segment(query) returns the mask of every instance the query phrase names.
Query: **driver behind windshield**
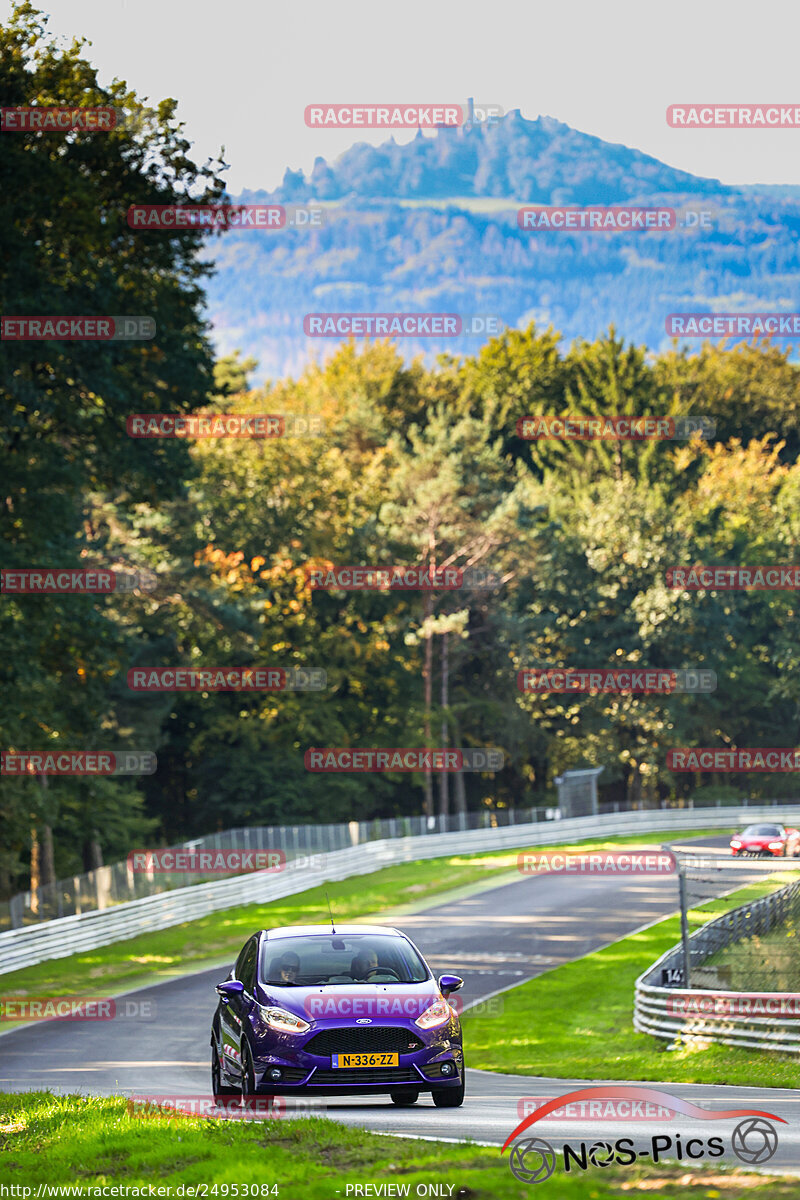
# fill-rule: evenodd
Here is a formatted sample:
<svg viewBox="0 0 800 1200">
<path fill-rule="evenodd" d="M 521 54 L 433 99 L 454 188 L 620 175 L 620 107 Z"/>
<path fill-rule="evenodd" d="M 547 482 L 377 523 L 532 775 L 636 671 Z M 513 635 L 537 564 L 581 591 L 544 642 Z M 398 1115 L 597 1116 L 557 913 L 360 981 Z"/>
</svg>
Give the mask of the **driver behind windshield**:
<svg viewBox="0 0 800 1200">
<path fill-rule="evenodd" d="M 362 952 L 354 958 L 351 967 L 351 973 L 354 978 L 360 980 L 368 980 L 371 975 L 379 971 L 378 954 L 373 950 Z"/>
<path fill-rule="evenodd" d="M 296 983 L 300 962 L 298 955 L 288 950 L 281 958 L 278 963 L 278 982 L 283 983 Z"/>
</svg>

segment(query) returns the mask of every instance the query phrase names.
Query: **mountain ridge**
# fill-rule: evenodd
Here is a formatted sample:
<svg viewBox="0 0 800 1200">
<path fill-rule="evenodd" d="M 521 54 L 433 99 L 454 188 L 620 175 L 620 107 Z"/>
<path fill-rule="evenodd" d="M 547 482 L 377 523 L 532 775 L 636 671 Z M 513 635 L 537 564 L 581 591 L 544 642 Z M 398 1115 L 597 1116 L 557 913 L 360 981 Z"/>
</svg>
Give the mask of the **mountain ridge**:
<svg viewBox="0 0 800 1200">
<path fill-rule="evenodd" d="M 311 200 L 394 198 L 442 198 L 455 186 L 461 196 L 515 196 L 519 203 L 579 204 L 620 202 L 640 192 L 709 194 L 728 190 L 719 180 L 695 176 L 671 167 L 644 152 L 579 131 L 547 114 L 528 121 L 517 108 L 491 124 L 438 128 L 431 137 L 419 130 L 411 142 L 397 143 L 392 135 L 378 146 L 356 141 L 332 163 L 318 155 L 308 178 L 302 170 L 287 169 L 280 187 L 264 194 L 273 202 L 307 202 Z"/>
<path fill-rule="evenodd" d="M 577 131 L 549 116 L 527 121 L 516 109 L 492 126 L 441 130 L 400 145 L 392 137 L 377 147 L 356 143 L 330 164 L 319 158 L 309 176 L 289 169 L 278 189 L 244 191 L 235 199 L 242 203 L 321 204 L 325 223 L 264 233 L 232 229 L 205 249 L 218 271 L 208 282 L 209 310 L 219 353 L 238 349 L 260 360 L 258 380 L 302 371 L 309 361 L 330 355 L 338 341 L 306 337 L 302 318 L 313 312 L 426 312 L 491 313 L 510 327 L 552 324 L 567 340 L 597 337 L 613 324 L 624 337 L 657 351 L 667 348 L 666 315 L 678 311 L 800 311 L 800 189 L 734 187 L 679 171 L 637 151 Z M 673 206 L 680 213 L 688 207 L 706 214 L 703 225 L 679 220 L 675 229 L 611 233 L 519 230 L 514 209 L 525 204 Z M 403 356 L 476 353 L 484 339 L 398 341 Z"/>
</svg>

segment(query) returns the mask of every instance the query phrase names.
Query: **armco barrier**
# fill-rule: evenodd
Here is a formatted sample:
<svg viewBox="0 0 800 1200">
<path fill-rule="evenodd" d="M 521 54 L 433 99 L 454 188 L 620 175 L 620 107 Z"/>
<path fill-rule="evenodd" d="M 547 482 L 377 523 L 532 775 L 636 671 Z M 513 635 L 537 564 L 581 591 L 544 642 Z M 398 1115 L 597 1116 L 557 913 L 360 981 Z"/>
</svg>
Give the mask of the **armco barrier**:
<svg viewBox="0 0 800 1200">
<path fill-rule="evenodd" d="M 419 815 L 344 822 L 278 826 L 264 825 L 231 828 L 168 847 L 158 847 L 162 851 L 240 851 L 244 852 L 279 851 L 287 861 L 313 854 L 326 854 L 371 841 L 424 834 L 456 832 L 554 819 L 558 810 L 538 807 L 473 810 L 430 817 Z M 98 867 L 85 873 L 60 879 L 14 895 L 7 901 L 0 901 L 0 931 L 22 928 L 71 915 L 78 915 L 209 881 L 209 871 L 181 871 L 135 872 L 127 860 Z"/>
<path fill-rule="evenodd" d="M 380 840 L 326 854 L 322 868 L 302 870 L 290 865 L 281 873 L 259 872 L 192 886 L 77 915 L 67 916 L 26 928 L 0 932 L 0 975 L 44 961 L 68 956 L 205 916 L 241 904 L 268 903 L 329 881 L 342 880 L 395 864 L 424 859 L 592 839 L 599 836 L 632 835 L 669 830 L 671 834 L 683 830 L 724 827 L 774 815 L 774 806 L 750 807 L 740 809 L 654 810 L 574 818 L 542 823 Z M 449 881 L 443 877 L 442 885 L 445 889 Z"/>
<path fill-rule="evenodd" d="M 744 1047 L 789 1052 L 800 1051 L 800 1019 L 791 1012 L 800 998 L 795 994 L 770 993 L 769 1008 L 764 1003 L 764 993 L 711 990 L 706 988 L 668 987 L 659 985 L 663 970 L 683 967 L 682 946 L 678 945 L 667 952 L 635 982 L 634 1025 L 637 1031 L 672 1040 L 717 1042 Z M 800 880 L 757 900 L 741 906 L 709 922 L 691 936 L 689 942 L 691 976 L 714 953 L 732 943 L 757 934 L 765 934 L 783 922 L 800 907 Z M 680 1014 L 671 1011 L 670 1000 L 677 996 L 687 997 L 699 1008 L 705 1001 L 711 1007 L 715 998 L 724 997 L 736 1003 L 754 1005 L 761 999 L 765 1015 L 727 1016 L 722 1012 Z M 781 999 L 792 1000 L 787 1015 L 781 1015 Z M 780 860 L 775 860 L 772 869 L 780 870 Z"/>
</svg>

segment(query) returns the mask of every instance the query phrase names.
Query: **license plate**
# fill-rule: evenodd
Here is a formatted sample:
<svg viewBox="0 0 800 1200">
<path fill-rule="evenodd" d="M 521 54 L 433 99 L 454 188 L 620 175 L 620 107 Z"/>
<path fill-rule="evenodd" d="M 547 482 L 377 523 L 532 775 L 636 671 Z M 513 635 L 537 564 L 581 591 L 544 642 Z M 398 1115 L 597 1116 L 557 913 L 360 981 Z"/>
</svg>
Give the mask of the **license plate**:
<svg viewBox="0 0 800 1200">
<path fill-rule="evenodd" d="M 332 1055 L 332 1067 L 337 1068 L 354 1068 L 394 1066 L 399 1066 L 399 1053 L 349 1053 L 345 1054 Z"/>
</svg>

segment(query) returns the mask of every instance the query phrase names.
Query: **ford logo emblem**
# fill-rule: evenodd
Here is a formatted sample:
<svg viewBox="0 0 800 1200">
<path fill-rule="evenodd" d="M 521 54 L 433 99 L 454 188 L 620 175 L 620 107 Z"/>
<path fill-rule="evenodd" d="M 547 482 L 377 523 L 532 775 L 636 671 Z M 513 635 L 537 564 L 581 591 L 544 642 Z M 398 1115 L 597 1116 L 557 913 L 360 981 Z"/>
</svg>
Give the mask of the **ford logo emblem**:
<svg viewBox="0 0 800 1200">
<path fill-rule="evenodd" d="M 356 1024 L 367 1024 L 372 1023 L 371 1018 L 361 1018 L 356 1020 Z"/>
</svg>

